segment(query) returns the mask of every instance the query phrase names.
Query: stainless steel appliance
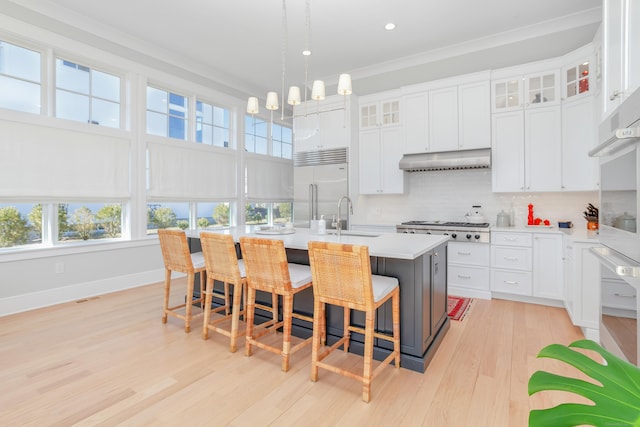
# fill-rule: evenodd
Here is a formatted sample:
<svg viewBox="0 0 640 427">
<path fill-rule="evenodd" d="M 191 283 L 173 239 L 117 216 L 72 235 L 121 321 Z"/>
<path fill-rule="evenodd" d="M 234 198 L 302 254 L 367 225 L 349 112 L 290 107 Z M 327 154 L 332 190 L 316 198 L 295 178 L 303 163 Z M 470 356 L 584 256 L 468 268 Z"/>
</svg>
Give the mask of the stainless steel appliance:
<svg viewBox="0 0 640 427">
<path fill-rule="evenodd" d="M 614 353 L 637 365 L 639 361 L 640 347 L 638 317 L 640 306 L 637 296 L 640 288 L 640 235 L 636 220 L 640 207 L 640 199 L 638 195 L 640 188 L 640 91 L 635 92 L 619 106 L 618 110 L 602 123 L 599 131 L 601 144 L 589 153 L 600 158 L 600 181 L 599 241 L 604 247 L 590 249 L 600 259 L 601 271 L 600 340 L 603 346 Z"/>
<path fill-rule="evenodd" d="M 332 228 L 332 219 L 338 216 L 337 207 L 340 198 L 349 194 L 348 177 L 348 153 L 347 148 L 339 148 L 339 149 L 298 152 L 294 154 L 294 196 L 293 211 L 294 227 L 310 228 L 310 221 L 325 218 L 327 228 Z M 349 223 L 349 213 L 346 208 L 348 204 L 344 204 L 344 210 L 341 216 L 342 229 L 347 231 Z"/>
<path fill-rule="evenodd" d="M 431 221 L 408 221 L 395 226 L 398 233 L 421 234 L 448 235 L 452 241 L 483 243 L 490 243 L 490 223 L 454 222 Z"/>
</svg>

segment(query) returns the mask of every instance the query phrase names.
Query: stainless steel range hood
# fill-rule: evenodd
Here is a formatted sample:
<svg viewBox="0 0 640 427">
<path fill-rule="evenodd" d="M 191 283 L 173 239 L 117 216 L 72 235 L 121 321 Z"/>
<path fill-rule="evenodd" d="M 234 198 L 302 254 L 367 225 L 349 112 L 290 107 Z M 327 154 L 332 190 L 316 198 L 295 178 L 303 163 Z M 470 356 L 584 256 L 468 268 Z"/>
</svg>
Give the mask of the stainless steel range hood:
<svg viewBox="0 0 640 427">
<path fill-rule="evenodd" d="M 491 151 L 488 147 L 487 149 L 480 149 L 442 152 L 432 153 L 410 154 L 404 155 L 399 163 L 399 168 L 408 172 L 466 169 L 477 169 L 490 168 L 491 164 Z"/>
</svg>

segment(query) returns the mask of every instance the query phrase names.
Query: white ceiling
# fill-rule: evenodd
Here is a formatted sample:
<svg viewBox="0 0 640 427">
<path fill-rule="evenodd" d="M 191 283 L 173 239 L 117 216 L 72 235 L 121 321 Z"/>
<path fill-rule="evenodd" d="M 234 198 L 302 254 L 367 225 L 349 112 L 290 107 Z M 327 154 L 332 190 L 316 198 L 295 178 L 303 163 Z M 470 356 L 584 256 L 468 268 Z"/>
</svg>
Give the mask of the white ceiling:
<svg viewBox="0 0 640 427">
<path fill-rule="evenodd" d="M 338 73 L 349 72 L 354 76 L 354 93 L 364 93 L 410 83 L 422 65 L 453 58 L 474 51 L 492 52 L 491 64 L 481 64 L 488 56 L 481 56 L 476 67 L 513 65 L 509 61 L 526 61 L 561 54 L 591 41 L 601 20 L 601 0 L 467 0 L 445 1 L 422 0 L 314 0 L 310 4 L 312 56 L 310 60 L 309 79 L 320 78 L 327 80 L 327 85 L 336 84 Z M 17 0 L 0 0 L 1 13 L 119 52 L 144 52 L 139 58 L 178 65 L 233 88 L 238 93 L 254 93 L 263 98 L 268 90 L 281 90 L 282 0 Z M 288 18 L 286 85 L 304 82 L 304 61 L 301 52 L 305 42 L 305 0 L 288 0 L 286 5 Z M 391 32 L 385 31 L 383 27 L 390 20 L 398 26 Z M 414 75 L 400 74 L 398 70 L 412 70 Z M 389 82 L 389 78 L 394 72 L 398 80 Z M 460 68 L 474 70 L 470 63 Z"/>
</svg>

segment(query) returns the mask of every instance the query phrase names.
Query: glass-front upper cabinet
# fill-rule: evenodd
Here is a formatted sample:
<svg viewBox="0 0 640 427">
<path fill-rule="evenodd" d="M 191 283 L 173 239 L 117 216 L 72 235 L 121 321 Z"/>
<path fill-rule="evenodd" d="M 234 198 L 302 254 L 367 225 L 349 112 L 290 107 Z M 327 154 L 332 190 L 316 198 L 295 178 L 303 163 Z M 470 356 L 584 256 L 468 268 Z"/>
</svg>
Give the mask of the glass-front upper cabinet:
<svg viewBox="0 0 640 427">
<path fill-rule="evenodd" d="M 568 100 L 584 94 L 589 94 L 591 89 L 591 64 L 589 61 L 585 61 L 578 64 L 569 66 L 564 68 L 564 99 Z"/>
<path fill-rule="evenodd" d="M 492 81 L 493 92 L 492 109 L 493 112 L 499 112 L 522 108 L 523 81 L 521 76 L 512 78 Z"/>
<path fill-rule="evenodd" d="M 376 126 L 383 126 L 396 125 L 400 124 L 400 95 L 389 98 L 389 94 L 385 93 L 383 98 L 379 98 L 375 95 L 366 98 L 360 99 L 360 128 L 368 128 Z"/>
<path fill-rule="evenodd" d="M 547 72 L 542 73 L 530 74 L 525 76 L 525 107 L 529 108 L 533 107 L 551 105 L 559 103 L 559 71 L 552 70 Z"/>
</svg>

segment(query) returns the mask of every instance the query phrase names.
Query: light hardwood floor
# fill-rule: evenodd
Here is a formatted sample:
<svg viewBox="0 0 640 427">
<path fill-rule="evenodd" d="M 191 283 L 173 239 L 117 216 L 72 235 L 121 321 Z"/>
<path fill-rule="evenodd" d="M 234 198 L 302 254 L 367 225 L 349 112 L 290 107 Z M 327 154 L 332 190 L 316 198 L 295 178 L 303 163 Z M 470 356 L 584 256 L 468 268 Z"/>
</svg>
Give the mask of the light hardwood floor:
<svg viewBox="0 0 640 427">
<path fill-rule="evenodd" d="M 553 406 L 568 399 L 569 395 L 553 391 L 528 397 L 527 384 L 529 376 L 539 369 L 574 375 L 571 369 L 554 360 L 535 358 L 540 349 L 550 343 L 568 344 L 583 337 L 578 328 L 573 327 L 564 309 L 500 300 L 475 300 L 470 313 L 462 322 L 454 322 L 425 374 L 389 367 L 373 382 L 371 404 L 361 401 L 361 383 L 321 370 L 318 382 L 310 382 L 310 346 L 292 356 L 290 372 L 280 371 L 280 356 L 257 349 L 252 357 L 244 357 L 243 340 L 237 354 L 228 352 L 228 338 L 213 333 L 207 342 L 201 338 L 201 317 L 195 321 L 190 334 L 185 334 L 180 320 L 171 318 L 167 325 L 161 323 L 163 285 L 159 283 L 130 290 L 0 318 L 0 426 L 178 425 L 183 426 L 339 425 L 346 426 L 396 425 L 409 426 L 526 426 L 529 409 Z M 362 359 L 358 356 L 336 352 L 344 366 L 357 366 Z M 180 286 L 172 286 L 179 296 Z"/>
</svg>

